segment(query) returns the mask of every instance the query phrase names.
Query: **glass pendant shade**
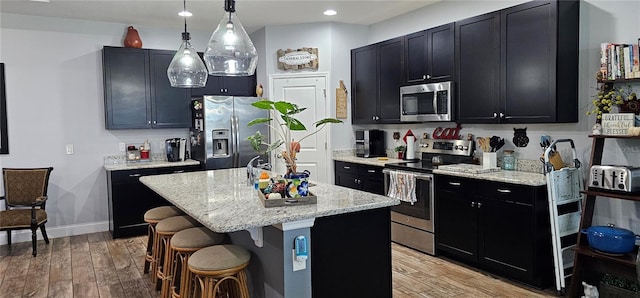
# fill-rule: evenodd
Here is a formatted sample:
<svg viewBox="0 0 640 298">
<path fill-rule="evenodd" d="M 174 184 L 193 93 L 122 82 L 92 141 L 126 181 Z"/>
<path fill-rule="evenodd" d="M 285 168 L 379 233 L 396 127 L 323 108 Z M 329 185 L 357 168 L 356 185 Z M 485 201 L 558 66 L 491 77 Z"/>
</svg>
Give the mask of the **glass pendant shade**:
<svg viewBox="0 0 640 298">
<path fill-rule="evenodd" d="M 251 40 L 234 12 L 225 12 L 224 16 L 213 33 L 209 41 L 204 57 L 209 73 L 209 74 L 219 76 L 252 76 L 255 72 L 258 58 L 257 51 Z"/>
<path fill-rule="evenodd" d="M 207 70 L 203 62 L 198 55 L 195 49 L 191 45 L 189 41 L 189 33 L 184 31 L 182 43 L 180 47 L 174 56 L 167 70 L 167 74 L 172 87 L 185 88 L 196 88 L 205 87 L 208 75 Z"/>
</svg>

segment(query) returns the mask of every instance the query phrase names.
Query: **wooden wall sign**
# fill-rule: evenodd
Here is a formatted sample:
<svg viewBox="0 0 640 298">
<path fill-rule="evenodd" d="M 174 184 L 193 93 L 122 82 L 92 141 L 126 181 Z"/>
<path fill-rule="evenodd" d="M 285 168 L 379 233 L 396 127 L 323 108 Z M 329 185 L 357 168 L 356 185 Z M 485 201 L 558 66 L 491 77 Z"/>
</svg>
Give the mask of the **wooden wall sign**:
<svg viewBox="0 0 640 298">
<path fill-rule="evenodd" d="M 340 87 L 336 89 L 336 118 L 341 119 L 346 119 L 347 117 L 347 89 L 342 80 L 339 81 Z"/>
<path fill-rule="evenodd" d="M 634 125 L 635 115 L 632 113 L 602 113 L 602 135 L 627 135 L 629 127 L 633 127 Z"/>
<path fill-rule="evenodd" d="M 461 128 L 460 124 L 456 124 L 458 125 L 454 128 L 445 128 L 439 127 L 435 129 L 432 135 L 434 139 L 453 139 L 455 140 L 460 139 L 459 133 Z"/>
<path fill-rule="evenodd" d="M 290 49 L 285 50 L 281 49 L 277 50 L 277 56 L 278 60 L 277 67 L 279 69 L 284 70 L 313 69 L 318 69 L 319 58 L 318 55 L 318 48 L 308 48 L 303 48 L 298 49 L 294 50 Z"/>
</svg>

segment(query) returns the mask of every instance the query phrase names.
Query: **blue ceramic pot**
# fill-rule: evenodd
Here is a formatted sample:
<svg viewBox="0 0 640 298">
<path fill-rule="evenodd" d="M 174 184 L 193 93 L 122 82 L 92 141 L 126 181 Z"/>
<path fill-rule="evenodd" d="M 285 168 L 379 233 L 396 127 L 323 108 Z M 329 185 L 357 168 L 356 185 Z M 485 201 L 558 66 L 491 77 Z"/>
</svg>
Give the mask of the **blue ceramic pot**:
<svg viewBox="0 0 640 298">
<path fill-rule="evenodd" d="M 635 242 L 636 239 L 640 239 L 640 236 L 635 235 L 632 231 L 625 229 L 612 226 L 593 226 L 586 229 L 582 229 L 580 233 L 587 234 L 589 245 L 596 250 L 607 253 L 616 254 L 623 254 L 628 253 L 634 250 Z"/>
<path fill-rule="evenodd" d="M 286 174 L 284 177 L 288 182 L 285 193 L 287 197 L 291 197 L 293 198 L 303 196 L 309 196 L 308 185 L 308 180 L 310 173 L 307 169 L 303 172 L 294 173 Z"/>
</svg>

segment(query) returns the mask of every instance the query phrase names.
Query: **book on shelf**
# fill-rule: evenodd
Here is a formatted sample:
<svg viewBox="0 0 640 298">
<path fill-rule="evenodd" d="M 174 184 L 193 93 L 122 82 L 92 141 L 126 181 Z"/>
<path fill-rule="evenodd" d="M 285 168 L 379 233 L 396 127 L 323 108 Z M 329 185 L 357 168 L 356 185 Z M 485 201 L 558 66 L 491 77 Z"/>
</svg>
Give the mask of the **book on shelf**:
<svg viewBox="0 0 640 298">
<path fill-rule="evenodd" d="M 630 79 L 635 78 L 640 78 L 640 39 L 638 39 L 638 43 L 632 44 L 600 43 L 600 70 L 603 80 Z"/>
</svg>

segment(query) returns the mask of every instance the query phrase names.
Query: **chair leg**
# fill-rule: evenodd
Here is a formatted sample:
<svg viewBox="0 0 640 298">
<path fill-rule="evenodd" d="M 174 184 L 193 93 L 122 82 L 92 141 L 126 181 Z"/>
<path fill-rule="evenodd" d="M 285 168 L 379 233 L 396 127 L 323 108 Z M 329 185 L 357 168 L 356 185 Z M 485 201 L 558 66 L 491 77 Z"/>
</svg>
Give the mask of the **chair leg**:
<svg viewBox="0 0 640 298">
<path fill-rule="evenodd" d="M 10 246 L 11 244 L 11 230 L 7 230 L 8 245 Z"/>
<path fill-rule="evenodd" d="M 44 224 L 40 226 L 40 229 L 46 244 L 49 244 L 50 243 L 49 240 Z"/>
<path fill-rule="evenodd" d="M 31 229 L 32 231 L 32 237 L 33 257 L 36 257 L 37 253 L 37 236 L 36 234 L 37 228 L 35 227 Z"/>
</svg>

